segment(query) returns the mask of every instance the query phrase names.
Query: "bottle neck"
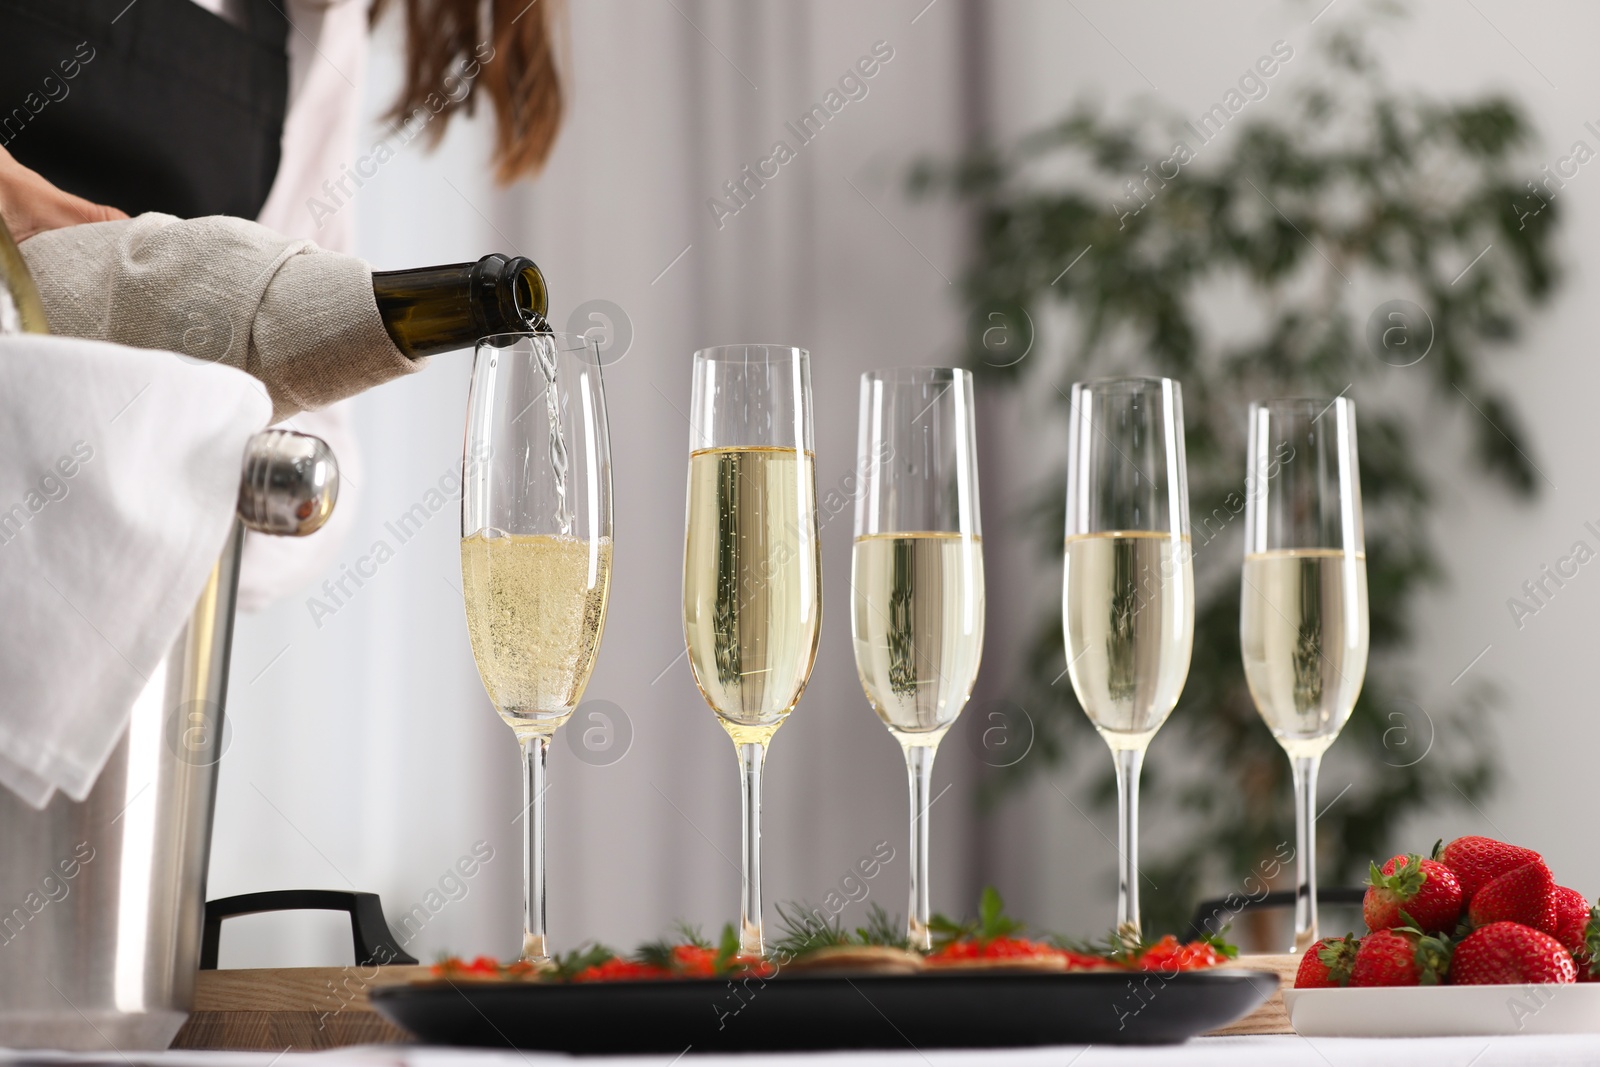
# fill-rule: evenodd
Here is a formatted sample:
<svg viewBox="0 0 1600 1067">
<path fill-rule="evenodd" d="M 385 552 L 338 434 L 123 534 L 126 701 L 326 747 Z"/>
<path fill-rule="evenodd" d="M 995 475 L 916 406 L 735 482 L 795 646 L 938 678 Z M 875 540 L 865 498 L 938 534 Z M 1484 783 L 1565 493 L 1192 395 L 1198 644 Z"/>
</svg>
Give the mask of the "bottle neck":
<svg viewBox="0 0 1600 1067">
<path fill-rule="evenodd" d="M 413 359 L 474 345 L 479 339 L 499 334 L 523 333 L 543 327 L 548 307 L 546 284 L 537 266 L 530 259 L 493 254 L 471 263 L 372 273 L 374 296 L 381 316 L 392 339 L 402 352 Z"/>
</svg>

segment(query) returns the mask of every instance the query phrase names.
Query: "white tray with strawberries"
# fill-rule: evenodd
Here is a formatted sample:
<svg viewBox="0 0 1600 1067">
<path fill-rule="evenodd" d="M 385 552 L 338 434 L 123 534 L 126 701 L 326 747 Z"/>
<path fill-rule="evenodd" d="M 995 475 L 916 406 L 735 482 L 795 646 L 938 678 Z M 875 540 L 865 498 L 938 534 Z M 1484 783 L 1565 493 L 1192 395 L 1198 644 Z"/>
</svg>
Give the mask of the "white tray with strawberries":
<svg viewBox="0 0 1600 1067">
<path fill-rule="evenodd" d="M 1482 837 L 1462 837 L 1436 848 L 1431 858 L 1403 853 L 1372 869 L 1363 908 L 1368 934 L 1321 939 L 1302 956 L 1294 988 L 1284 993 L 1285 1006 L 1295 1031 L 1306 1036 L 1423 1036 L 1600 1033 L 1600 912 L 1580 892 L 1557 885 L 1538 852 Z"/>
</svg>

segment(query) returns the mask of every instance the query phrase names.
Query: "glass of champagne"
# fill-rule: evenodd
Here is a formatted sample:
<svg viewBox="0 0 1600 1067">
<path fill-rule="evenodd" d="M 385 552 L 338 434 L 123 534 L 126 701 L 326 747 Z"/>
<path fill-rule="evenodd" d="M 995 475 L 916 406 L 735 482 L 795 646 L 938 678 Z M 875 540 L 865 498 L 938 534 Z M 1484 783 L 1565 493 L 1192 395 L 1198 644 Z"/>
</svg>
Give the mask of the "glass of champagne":
<svg viewBox="0 0 1600 1067">
<path fill-rule="evenodd" d="M 1249 408 L 1245 550 L 1241 596 L 1241 648 L 1247 682 L 1257 709 L 1290 759 L 1293 770 L 1297 839 L 1297 875 L 1294 950 L 1301 953 L 1318 939 L 1315 854 L 1316 785 L 1320 761 L 1351 714 L 1364 681 L 1369 641 L 1367 588 L 1354 407 L 1350 399 L 1275 399 Z"/>
<path fill-rule="evenodd" d="M 533 333 L 486 338 L 477 345 L 470 389 L 463 472 L 461 560 L 467 622 L 475 660 L 489 697 L 520 743 L 524 762 L 525 912 L 523 959 L 540 963 L 550 958 L 546 932 L 545 825 L 546 758 L 553 733 L 571 716 L 588 683 L 604 625 L 612 562 L 612 498 L 608 431 L 598 343 L 580 335 Z"/>
<path fill-rule="evenodd" d="M 982 654 L 985 602 L 973 411 L 972 374 L 962 369 L 912 368 L 869 372 L 861 378 L 855 531 L 852 565 L 852 631 L 858 673 L 869 702 L 903 749 L 910 783 L 910 901 L 907 933 L 913 948 L 929 949 L 928 816 L 932 770 L 937 747 L 970 697 Z"/>
<path fill-rule="evenodd" d="M 701 693 L 734 743 L 741 768 L 743 829 L 740 940 L 742 956 L 764 956 L 760 869 L 760 787 L 767 745 L 798 701 L 810 677 L 820 636 L 821 598 L 809 361 L 806 350 L 774 345 L 732 345 L 701 350 L 694 354 L 683 601 L 687 656 Z"/>
<path fill-rule="evenodd" d="M 1119 860 L 1118 931 L 1125 940 L 1139 937 L 1138 804 L 1139 777 L 1147 746 L 1178 700 L 1187 678 L 1193 642 L 1194 598 L 1180 384 L 1167 378 L 1131 378 L 1079 382 L 1072 387 L 1067 477 L 1063 625 L 1070 680 L 1084 710 L 1110 748 L 1115 762 L 1119 811 Z"/>
</svg>

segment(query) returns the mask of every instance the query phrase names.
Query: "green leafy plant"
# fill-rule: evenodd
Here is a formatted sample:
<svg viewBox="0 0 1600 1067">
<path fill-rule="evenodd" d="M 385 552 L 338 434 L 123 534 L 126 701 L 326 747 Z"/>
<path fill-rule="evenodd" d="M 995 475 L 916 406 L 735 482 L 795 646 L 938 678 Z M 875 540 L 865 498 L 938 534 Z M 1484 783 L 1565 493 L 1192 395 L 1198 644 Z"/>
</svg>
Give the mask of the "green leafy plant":
<svg viewBox="0 0 1600 1067">
<path fill-rule="evenodd" d="M 1241 669 L 1238 634 L 1246 402 L 1285 394 L 1357 397 L 1373 652 L 1360 701 L 1331 756 L 1354 781 L 1319 821 L 1323 884 L 1350 883 L 1405 817 L 1429 806 L 1481 799 L 1496 779 L 1485 722 L 1493 691 L 1469 682 L 1451 690 L 1452 706 L 1411 712 L 1405 663 L 1418 593 L 1442 576 L 1429 520 L 1440 465 L 1423 463 L 1448 417 L 1472 434 L 1472 454 L 1449 458 L 1460 478 L 1479 468 L 1514 497 L 1534 494 L 1540 481 L 1517 411 L 1483 368 L 1516 337 L 1531 308 L 1549 297 L 1560 274 L 1552 250 L 1559 205 L 1535 193 L 1530 124 L 1507 97 L 1441 102 L 1390 86 L 1356 34 L 1337 30 L 1325 41 L 1321 73 L 1295 72 L 1309 86 L 1235 119 L 1202 150 L 1194 131 L 1164 113 L 1117 120 L 1086 106 L 1008 147 L 983 147 L 954 162 L 921 164 L 911 178 L 915 194 L 955 198 L 973 210 L 975 247 L 960 289 L 970 314 L 968 363 L 980 373 L 1051 397 L 1063 425 L 1071 381 L 1115 373 L 1155 373 L 1180 379 L 1184 390 L 1197 597 L 1194 653 L 1184 695 L 1145 767 L 1146 864 L 1145 929 L 1179 930 L 1203 887 L 1235 884 L 1279 843 L 1294 841 L 1288 761 L 1257 715 Z M 1104 811 L 1115 797 L 1110 764 L 1066 682 L 1059 615 L 1043 612 L 1030 647 L 1022 702 L 1036 722 L 1034 753 L 988 781 L 988 800 L 1081 751 L 1100 764 L 1094 798 Z M 1044 554 L 1060 560 L 1064 470 L 1042 483 L 1032 512 Z M 1182 825 L 1180 844 L 1153 845 L 1148 827 Z M 1422 313 L 1385 317 L 1385 302 L 1409 299 Z M 1176 752 L 1192 773 L 1172 772 Z"/>
<path fill-rule="evenodd" d="M 1006 915 L 1001 897 L 994 887 L 986 885 L 980 897 L 979 916 L 976 921 L 958 921 L 938 913 L 930 918 L 929 925 L 936 947 L 971 937 L 981 945 L 1001 938 L 1021 936 L 1025 929 L 1025 924 Z"/>
</svg>

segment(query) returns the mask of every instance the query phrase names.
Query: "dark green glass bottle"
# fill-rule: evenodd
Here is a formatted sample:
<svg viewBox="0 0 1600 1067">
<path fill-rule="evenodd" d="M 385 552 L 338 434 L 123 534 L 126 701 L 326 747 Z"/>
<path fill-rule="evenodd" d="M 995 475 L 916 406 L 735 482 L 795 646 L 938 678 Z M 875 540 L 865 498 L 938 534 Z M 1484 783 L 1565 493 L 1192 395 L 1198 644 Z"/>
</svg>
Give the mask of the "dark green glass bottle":
<svg viewBox="0 0 1600 1067">
<path fill-rule="evenodd" d="M 373 272 L 372 281 L 377 305 L 387 330 L 401 352 L 413 359 L 471 346 L 484 337 L 547 329 L 548 296 L 545 281 L 537 266 L 527 258 L 491 254 L 475 262 L 395 271 Z"/>
</svg>

